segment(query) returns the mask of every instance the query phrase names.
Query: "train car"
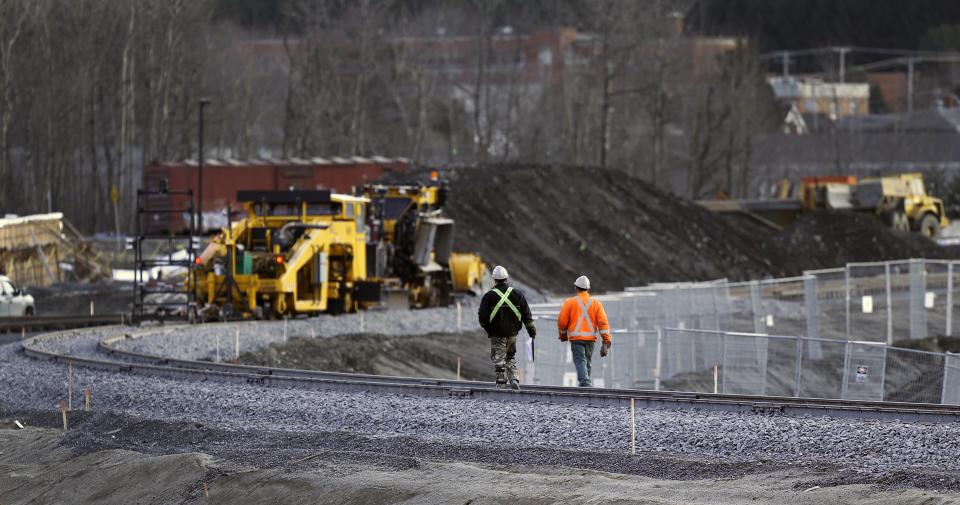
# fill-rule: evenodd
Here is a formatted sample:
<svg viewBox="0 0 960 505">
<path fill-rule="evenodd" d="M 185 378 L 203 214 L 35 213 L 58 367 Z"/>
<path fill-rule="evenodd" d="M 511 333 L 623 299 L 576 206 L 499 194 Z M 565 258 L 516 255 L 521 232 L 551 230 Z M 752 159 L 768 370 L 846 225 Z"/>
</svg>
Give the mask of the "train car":
<svg viewBox="0 0 960 505">
<path fill-rule="evenodd" d="M 328 190 L 341 193 L 349 193 L 353 187 L 373 181 L 390 172 L 404 172 L 410 163 L 406 158 L 371 157 L 290 159 L 236 160 L 204 159 L 202 207 L 204 232 L 219 230 L 229 222 L 225 211 L 229 208 L 239 217 L 243 205 L 235 199 L 239 190 L 279 191 L 288 190 L 310 191 L 315 190 Z M 197 190 L 198 178 L 198 165 L 196 159 L 176 162 L 156 162 L 144 167 L 141 187 L 155 189 L 161 187 L 161 181 L 166 181 L 166 187 L 179 190 Z M 189 212 L 160 214 L 148 217 L 146 232 L 181 234 L 189 229 Z M 186 196 L 170 195 L 151 195 L 150 208 L 187 208 Z"/>
</svg>

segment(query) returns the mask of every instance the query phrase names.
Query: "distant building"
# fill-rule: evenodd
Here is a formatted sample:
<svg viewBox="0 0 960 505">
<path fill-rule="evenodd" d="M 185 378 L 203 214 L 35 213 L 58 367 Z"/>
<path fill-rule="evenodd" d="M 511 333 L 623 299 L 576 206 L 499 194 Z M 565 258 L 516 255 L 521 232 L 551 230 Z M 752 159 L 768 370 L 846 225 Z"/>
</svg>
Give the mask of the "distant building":
<svg viewBox="0 0 960 505">
<path fill-rule="evenodd" d="M 906 112 L 908 100 L 907 96 L 908 90 L 907 74 L 904 72 L 876 72 L 866 74 L 867 81 L 880 95 L 877 97 L 887 113 L 897 113 Z"/>
<path fill-rule="evenodd" d="M 837 83 L 827 82 L 817 78 L 791 77 L 776 76 L 768 78 L 776 99 L 791 109 L 795 109 L 801 114 L 826 114 L 833 122 L 846 116 L 859 115 L 866 115 L 870 113 L 870 86 L 866 83 Z"/>
</svg>

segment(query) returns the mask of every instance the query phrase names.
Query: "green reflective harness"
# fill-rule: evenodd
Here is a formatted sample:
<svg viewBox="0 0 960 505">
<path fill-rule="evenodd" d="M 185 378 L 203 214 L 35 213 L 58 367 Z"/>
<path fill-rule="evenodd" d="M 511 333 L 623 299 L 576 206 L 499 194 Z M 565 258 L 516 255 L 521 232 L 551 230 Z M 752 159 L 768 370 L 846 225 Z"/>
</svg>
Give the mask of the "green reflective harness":
<svg viewBox="0 0 960 505">
<path fill-rule="evenodd" d="M 491 290 L 501 296 L 500 299 L 490 315 L 489 322 L 492 322 L 499 309 L 505 304 L 511 309 L 516 316 L 518 320 L 522 320 L 520 312 L 514 304 L 508 298 L 513 290 L 513 287 L 509 287 L 506 292 L 502 292 L 495 288 Z"/>
</svg>

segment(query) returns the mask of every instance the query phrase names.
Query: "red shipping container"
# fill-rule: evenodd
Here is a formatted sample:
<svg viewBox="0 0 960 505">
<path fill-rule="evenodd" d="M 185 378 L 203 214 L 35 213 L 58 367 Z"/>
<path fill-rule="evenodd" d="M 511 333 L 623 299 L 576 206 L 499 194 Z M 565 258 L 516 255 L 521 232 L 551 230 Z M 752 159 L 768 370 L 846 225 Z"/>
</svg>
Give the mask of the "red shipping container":
<svg viewBox="0 0 960 505">
<path fill-rule="evenodd" d="M 353 187 L 378 179 L 387 172 L 404 172 L 410 163 L 406 158 L 373 157 L 247 160 L 228 160 L 210 159 L 204 161 L 202 207 L 204 215 L 203 223 L 206 230 L 216 230 L 227 224 L 226 208 L 230 208 L 235 212 L 242 208 L 235 198 L 239 190 L 329 189 L 339 193 L 349 193 Z M 149 190 L 158 190 L 161 180 L 166 180 L 170 190 L 197 190 L 198 178 L 198 166 L 195 159 L 179 162 L 155 162 L 145 167 L 143 172 L 142 187 Z M 167 232 L 182 233 L 189 228 L 189 214 L 185 212 L 181 214 L 158 214 L 149 216 L 145 225 L 149 233 Z M 186 196 L 168 195 L 164 197 L 150 197 L 148 208 L 189 208 Z"/>
</svg>

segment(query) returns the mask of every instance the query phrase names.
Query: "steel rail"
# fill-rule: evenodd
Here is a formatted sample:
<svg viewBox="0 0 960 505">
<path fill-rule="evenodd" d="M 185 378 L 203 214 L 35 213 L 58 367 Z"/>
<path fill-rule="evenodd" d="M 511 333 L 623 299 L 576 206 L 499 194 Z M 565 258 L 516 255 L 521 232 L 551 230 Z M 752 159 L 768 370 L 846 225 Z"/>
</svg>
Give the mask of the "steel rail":
<svg viewBox="0 0 960 505">
<path fill-rule="evenodd" d="M 35 345 L 48 339 L 64 337 L 65 333 L 53 333 L 29 338 L 22 343 L 25 354 L 33 358 L 55 362 L 71 362 L 75 365 L 107 371 L 168 378 L 236 383 L 268 387 L 291 387 L 308 389 L 397 394 L 428 397 L 457 397 L 501 401 L 542 402 L 598 406 L 628 406 L 631 400 L 640 408 L 652 408 L 801 416 L 828 416 L 869 420 L 898 420 L 910 422 L 960 422 L 960 406 L 890 402 L 847 401 L 843 400 L 619 389 L 584 388 L 526 385 L 519 391 L 498 389 L 488 382 L 416 378 L 301 370 L 177 359 L 118 349 L 112 345 L 122 340 L 156 334 L 155 330 L 134 335 L 119 332 L 98 342 L 98 352 L 127 361 L 112 361 L 71 356 L 41 349 Z"/>
</svg>

